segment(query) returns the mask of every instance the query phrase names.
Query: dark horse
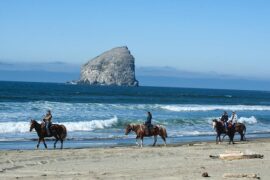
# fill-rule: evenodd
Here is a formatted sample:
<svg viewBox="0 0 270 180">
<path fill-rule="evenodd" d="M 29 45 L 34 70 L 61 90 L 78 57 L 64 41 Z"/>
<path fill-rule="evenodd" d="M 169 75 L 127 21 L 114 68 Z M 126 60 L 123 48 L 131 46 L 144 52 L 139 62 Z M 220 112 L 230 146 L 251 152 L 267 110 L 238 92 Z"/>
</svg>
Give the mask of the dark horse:
<svg viewBox="0 0 270 180">
<path fill-rule="evenodd" d="M 34 128 L 39 138 L 38 143 L 36 147 L 39 148 L 40 141 L 43 141 L 45 147 L 47 150 L 47 144 L 46 146 L 45 139 L 43 138 L 48 137 L 52 137 L 52 136 L 56 139 L 54 143 L 54 150 L 56 147 L 56 143 L 57 143 L 59 139 L 61 143 L 61 150 L 63 147 L 63 142 L 67 135 L 67 131 L 65 126 L 64 125 L 52 124 L 50 128 L 51 130 L 51 135 L 49 136 L 47 134 L 45 129 L 42 124 L 40 124 L 35 120 L 31 120 L 30 125 L 30 133 Z"/>
<path fill-rule="evenodd" d="M 225 134 L 224 135 L 222 139 L 227 135 L 229 136 L 229 143 L 234 143 L 233 140 L 235 133 L 237 132 L 239 133 L 241 137 L 240 140 L 242 141 L 246 140 L 245 139 L 246 126 L 242 123 L 236 123 L 234 128 L 231 124 L 228 125 L 228 129 L 227 133 L 226 130 L 222 122 L 217 120 L 218 119 L 214 119 L 213 122 L 213 127 L 216 131 L 217 135 L 216 136 L 216 143 L 218 143 L 218 139 L 220 144 L 221 140 L 220 138 L 221 134 Z"/>
<path fill-rule="evenodd" d="M 153 146 L 155 146 L 157 141 L 157 136 L 160 135 L 164 142 L 165 147 L 166 146 L 166 142 L 167 134 L 166 129 L 163 127 L 158 125 L 154 125 L 149 134 L 146 134 L 145 127 L 146 129 L 145 125 L 139 124 L 128 124 L 126 128 L 126 130 L 125 134 L 127 135 L 132 131 L 134 131 L 135 132 L 137 136 L 136 137 L 136 143 L 139 147 L 138 139 L 141 139 L 141 143 L 140 145 L 142 148 L 143 144 L 143 138 L 146 137 L 154 136 L 154 141 Z"/>
</svg>

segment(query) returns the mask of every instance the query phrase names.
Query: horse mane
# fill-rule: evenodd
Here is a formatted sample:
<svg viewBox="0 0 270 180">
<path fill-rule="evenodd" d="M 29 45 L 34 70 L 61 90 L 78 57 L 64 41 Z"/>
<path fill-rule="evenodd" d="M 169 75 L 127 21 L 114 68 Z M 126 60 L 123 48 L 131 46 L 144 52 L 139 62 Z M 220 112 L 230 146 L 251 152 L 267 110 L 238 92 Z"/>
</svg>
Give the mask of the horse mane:
<svg viewBox="0 0 270 180">
<path fill-rule="evenodd" d="M 137 124 L 131 123 L 133 124 L 129 124 L 129 125 L 133 131 L 136 131 L 140 126 L 141 128 L 141 124 Z"/>
<path fill-rule="evenodd" d="M 35 124 L 39 124 L 40 126 L 40 123 L 37 123 L 39 122 L 34 119 L 31 119 L 31 123 L 32 122 Z"/>
</svg>

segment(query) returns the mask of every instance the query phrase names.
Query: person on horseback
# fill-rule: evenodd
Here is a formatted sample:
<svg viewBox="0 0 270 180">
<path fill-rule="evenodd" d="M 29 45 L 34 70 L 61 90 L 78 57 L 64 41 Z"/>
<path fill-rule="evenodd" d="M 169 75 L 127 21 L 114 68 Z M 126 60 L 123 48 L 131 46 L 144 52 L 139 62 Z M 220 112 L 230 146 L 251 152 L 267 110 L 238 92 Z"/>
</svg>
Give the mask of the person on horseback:
<svg viewBox="0 0 270 180">
<path fill-rule="evenodd" d="M 47 113 L 43 119 L 43 120 L 45 124 L 46 131 L 48 136 L 50 136 L 51 132 L 50 134 L 50 128 L 52 119 L 52 115 L 50 110 L 47 110 Z"/>
<path fill-rule="evenodd" d="M 151 112 L 147 112 L 147 119 L 144 124 L 146 127 L 146 133 L 147 135 L 150 134 L 152 125 L 151 120 L 152 122 L 152 116 Z"/>
<path fill-rule="evenodd" d="M 224 111 L 224 113 L 221 118 L 220 120 L 223 124 L 223 125 L 225 128 L 226 130 L 227 128 L 228 115 L 226 111 Z"/>
<path fill-rule="evenodd" d="M 236 122 L 237 124 L 237 119 L 238 119 L 237 115 L 235 111 L 233 111 L 232 114 L 231 118 L 229 122 L 232 123 L 233 127 L 235 127 Z"/>
</svg>

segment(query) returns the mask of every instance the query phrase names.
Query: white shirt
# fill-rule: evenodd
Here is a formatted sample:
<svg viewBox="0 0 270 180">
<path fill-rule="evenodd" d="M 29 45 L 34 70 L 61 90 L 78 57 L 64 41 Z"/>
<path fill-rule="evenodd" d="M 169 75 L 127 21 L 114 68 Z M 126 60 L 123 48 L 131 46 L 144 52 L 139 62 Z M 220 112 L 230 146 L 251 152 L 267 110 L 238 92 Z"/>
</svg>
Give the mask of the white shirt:
<svg viewBox="0 0 270 180">
<path fill-rule="evenodd" d="M 235 115 L 232 115 L 230 119 L 232 122 L 233 123 L 237 123 L 238 118 L 237 115 L 238 114 L 233 114 Z"/>
</svg>

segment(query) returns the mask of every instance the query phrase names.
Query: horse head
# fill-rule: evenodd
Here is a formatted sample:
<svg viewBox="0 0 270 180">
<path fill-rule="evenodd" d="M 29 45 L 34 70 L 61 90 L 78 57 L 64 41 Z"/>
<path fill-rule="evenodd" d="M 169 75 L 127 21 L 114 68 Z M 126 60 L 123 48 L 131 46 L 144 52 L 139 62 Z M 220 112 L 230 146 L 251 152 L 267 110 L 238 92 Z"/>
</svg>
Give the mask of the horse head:
<svg viewBox="0 0 270 180">
<path fill-rule="evenodd" d="M 126 128 L 125 135 L 128 135 L 133 129 L 133 125 L 132 124 L 128 124 Z"/>
<path fill-rule="evenodd" d="M 217 121 L 218 123 L 217 119 L 213 119 L 212 121 L 212 125 L 213 129 L 215 129 L 217 125 Z"/>
<path fill-rule="evenodd" d="M 31 119 L 30 124 L 30 133 L 33 129 L 33 127 L 34 129 L 37 122 L 35 120 Z"/>
</svg>

